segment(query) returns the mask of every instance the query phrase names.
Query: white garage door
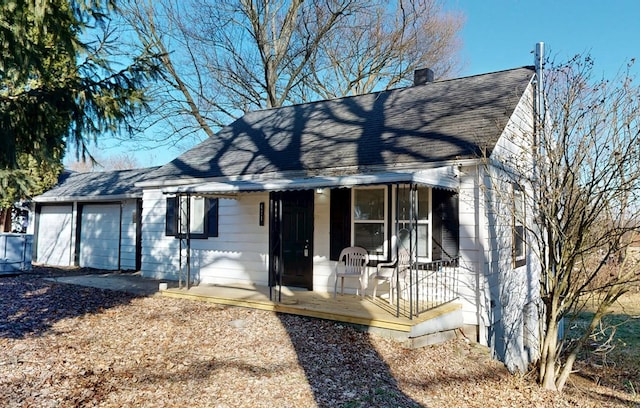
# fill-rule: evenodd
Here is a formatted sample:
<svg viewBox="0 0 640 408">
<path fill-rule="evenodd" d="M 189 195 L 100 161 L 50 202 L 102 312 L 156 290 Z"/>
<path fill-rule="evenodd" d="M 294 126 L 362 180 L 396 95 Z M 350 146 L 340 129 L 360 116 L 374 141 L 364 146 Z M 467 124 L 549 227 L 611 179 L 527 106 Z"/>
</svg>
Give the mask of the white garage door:
<svg viewBox="0 0 640 408">
<path fill-rule="evenodd" d="M 94 205 L 83 205 L 82 210 L 81 221 L 80 252 L 79 263 L 81 267 L 89 267 L 93 268 L 114 270 L 118 269 L 120 226 L 120 208 L 119 204 L 98 204 Z"/>
<path fill-rule="evenodd" d="M 71 260 L 72 214 L 72 206 L 60 206 L 48 205 L 41 207 L 39 218 L 37 236 L 37 262 L 49 265 L 58 266 L 71 266 Z"/>
</svg>

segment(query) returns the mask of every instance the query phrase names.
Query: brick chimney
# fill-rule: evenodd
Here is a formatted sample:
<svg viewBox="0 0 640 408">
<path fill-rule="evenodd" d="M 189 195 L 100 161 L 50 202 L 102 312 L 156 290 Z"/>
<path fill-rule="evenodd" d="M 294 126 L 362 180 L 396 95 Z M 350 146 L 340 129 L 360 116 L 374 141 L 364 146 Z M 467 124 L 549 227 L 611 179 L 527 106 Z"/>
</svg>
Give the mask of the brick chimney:
<svg viewBox="0 0 640 408">
<path fill-rule="evenodd" d="M 414 86 L 423 84 L 434 81 L 434 71 L 428 68 L 424 68 L 422 69 L 418 69 L 414 71 Z"/>
</svg>

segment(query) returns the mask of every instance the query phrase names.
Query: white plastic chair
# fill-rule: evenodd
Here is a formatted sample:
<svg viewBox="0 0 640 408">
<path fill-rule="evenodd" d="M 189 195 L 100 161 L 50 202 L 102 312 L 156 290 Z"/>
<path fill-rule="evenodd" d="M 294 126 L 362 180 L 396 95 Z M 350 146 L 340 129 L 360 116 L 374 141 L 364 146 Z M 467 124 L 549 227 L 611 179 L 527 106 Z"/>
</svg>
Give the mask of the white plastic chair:
<svg viewBox="0 0 640 408">
<path fill-rule="evenodd" d="M 358 278 L 360 283 L 361 297 L 364 297 L 367 283 L 367 265 L 369 261 L 369 256 L 366 249 L 359 247 L 346 247 L 341 252 L 335 270 L 334 297 L 335 299 L 337 292 L 337 286 L 338 278 L 341 278 L 341 294 L 344 294 L 344 278 Z M 343 264 L 342 270 L 340 269 Z"/>
<path fill-rule="evenodd" d="M 406 273 L 410 268 L 410 256 L 408 251 L 402 248 L 398 253 L 398 258 L 392 262 L 380 263 L 377 266 L 377 270 L 374 279 L 373 299 L 375 300 L 377 291 L 377 287 L 380 282 L 388 282 L 389 286 L 389 303 L 394 304 L 394 295 L 396 292 L 396 285 L 398 281 L 396 275 L 397 273 L 401 281 L 405 279 Z"/>
</svg>

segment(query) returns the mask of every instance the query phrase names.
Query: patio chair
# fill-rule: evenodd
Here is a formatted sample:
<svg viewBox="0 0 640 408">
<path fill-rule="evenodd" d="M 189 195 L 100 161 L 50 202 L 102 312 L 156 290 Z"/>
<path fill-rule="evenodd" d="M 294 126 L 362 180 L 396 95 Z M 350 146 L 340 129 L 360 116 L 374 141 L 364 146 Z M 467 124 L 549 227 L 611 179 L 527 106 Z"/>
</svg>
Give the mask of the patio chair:
<svg viewBox="0 0 640 408">
<path fill-rule="evenodd" d="M 399 250 L 397 259 L 393 260 L 392 262 L 380 263 L 377 266 L 377 270 L 374 279 L 373 299 L 375 300 L 377 291 L 377 287 L 380 282 L 388 282 L 389 286 L 389 303 L 394 304 L 394 295 L 396 291 L 396 285 L 398 281 L 396 275 L 397 273 L 401 281 L 403 281 L 407 272 L 410 268 L 410 256 L 408 251 L 404 249 Z"/>
<path fill-rule="evenodd" d="M 342 250 L 339 257 L 335 272 L 334 293 L 334 298 L 336 297 L 337 291 L 337 286 L 338 278 L 341 278 L 341 294 L 344 294 L 344 278 L 358 278 L 360 283 L 361 297 L 364 297 L 367 283 L 367 266 L 369 259 L 368 253 L 366 249 L 359 247 L 347 247 Z"/>
</svg>

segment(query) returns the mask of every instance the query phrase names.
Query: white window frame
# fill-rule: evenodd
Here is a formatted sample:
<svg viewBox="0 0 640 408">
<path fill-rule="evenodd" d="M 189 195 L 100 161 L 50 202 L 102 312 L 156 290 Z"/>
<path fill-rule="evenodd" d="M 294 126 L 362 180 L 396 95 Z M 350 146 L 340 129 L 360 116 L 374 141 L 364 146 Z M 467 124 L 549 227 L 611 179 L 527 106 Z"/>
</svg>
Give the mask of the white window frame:
<svg viewBox="0 0 640 408">
<path fill-rule="evenodd" d="M 512 189 L 513 193 L 512 235 L 512 248 L 513 266 L 516 268 L 526 265 L 527 252 L 526 231 L 526 210 L 525 195 L 522 187 L 514 184 Z M 517 253 L 518 242 L 522 245 L 522 255 Z M 517 231 L 520 226 L 521 232 Z"/>
<path fill-rule="evenodd" d="M 369 260 L 383 261 L 388 259 L 388 244 L 389 240 L 388 231 L 388 187 L 385 185 L 377 185 L 375 186 L 363 186 L 353 187 L 351 191 L 351 241 L 352 245 L 358 245 L 355 241 L 355 228 L 357 224 L 363 225 L 364 224 L 380 224 L 382 221 L 383 227 L 383 231 L 382 254 L 370 254 Z M 384 203 L 383 214 L 383 220 L 376 219 L 374 220 L 356 220 L 355 214 L 356 202 L 356 191 L 361 191 L 364 190 L 382 190 Z"/>
</svg>

